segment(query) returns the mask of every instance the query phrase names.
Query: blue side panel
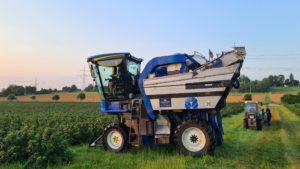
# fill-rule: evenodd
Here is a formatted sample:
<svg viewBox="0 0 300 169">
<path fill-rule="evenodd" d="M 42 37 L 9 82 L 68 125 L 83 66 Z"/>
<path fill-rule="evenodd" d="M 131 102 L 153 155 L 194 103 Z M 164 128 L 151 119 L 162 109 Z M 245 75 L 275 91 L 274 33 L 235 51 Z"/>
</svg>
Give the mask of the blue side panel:
<svg viewBox="0 0 300 169">
<path fill-rule="evenodd" d="M 180 69 L 180 73 L 183 74 L 185 70 L 186 66 L 185 64 L 182 64 Z"/>
<path fill-rule="evenodd" d="M 213 67 L 222 67 L 223 65 L 221 59 L 217 58 L 219 59 L 216 59 L 213 63 Z"/>
<path fill-rule="evenodd" d="M 178 54 L 176 55 L 166 56 L 158 57 L 154 58 L 148 62 L 148 63 L 145 67 L 139 78 L 139 82 L 138 82 L 141 93 L 142 96 L 144 101 L 147 112 L 150 118 L 154 120 L 156 117 L 153 111 L 153 110 L 149 97 L 145 94 L 144 85 L 144 79 L 146 79 L 151 72 L 158 66 L 175 63 L 185 63 L 187 58 L 187 55 L 185 54 Z"/>
<path fill-rule="evenodd" d="M 107 110 L 107 105 L 106 101 L 102 100 L 104 101 L 101 101 L 100 106 L 101 104 L 101 112 L 104 113 L 116 113 L 129 112 L 129 110 L 126 110 L 122 109 L 118 106 L 116 106 L 116 103 L 110 103 L 110 105 L 109 105 Z"/>
<path fill-rule="evenodd" d="M 100 104 L 101 106 L 101 112 L 105 112 L 106 110 L 106 101 L 102 100 Z"/>
<path fill-rule="evenodd" d="M 209 121 L 211 124 L 214 130 L 216 142 L 217 147 L 218 145 L 222 145 L 223 141 L 223 129 L 221 119 L 220 113 L 219 112 L 216 114 L 210 114 Z"/>
<path fill-rule="evenodd" d="M 154 137 L 152 136 L 142 136 L 142 141 L 143 145 L 147 145 L 150 146 L 155 144 L 154 141 Z"/>
<path fill-rule="evenodd" d="M 167 74 L 167 67 L 165 66 L 161 67 L 156 69 L 158 70 L 155 70 L 155 76 L 158 77 L 167 76 L 168 72 Z"/>
</svg>

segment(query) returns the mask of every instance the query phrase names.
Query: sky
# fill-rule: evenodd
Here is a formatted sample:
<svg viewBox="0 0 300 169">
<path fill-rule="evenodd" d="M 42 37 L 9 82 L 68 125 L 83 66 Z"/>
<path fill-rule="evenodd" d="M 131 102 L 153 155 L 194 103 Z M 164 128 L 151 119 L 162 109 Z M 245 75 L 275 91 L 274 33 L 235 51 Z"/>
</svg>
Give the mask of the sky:
<svg viewBox="0 0 300 169">
<path fill-rule="evenodd" d="M 233 46 L 245 46 L 247 51 L 247 57 L 241 72 L 253 79 L 261 79 L 271 74 L 282 74 L 287 76 L 292 72 L 296 79 L 300 79 L 300 1 L 290 1 L 228 0 L 221 1 L 187 0 L 166 0 L 162 1 L 156 0 L 147 1 L 127 0 L 86 1 L 68 0 L 0 0 L 0 89 L 6 87 L 10 84 L 25 85 L 33 85 L 37 84 L 38 88 L 59 88 L 73 84 L 82 87 L 83 83 L 83 70 L 85 66 L 85 84 L 92 83 L 87 66 L 86 58 L 92 55 L 110 52 L 129 52 L 133 55 L 144 59 L 142 67 L 153 57 L 181 53 L 192 54 L 195 50 L 207 56 L 209 49 L 216 53 L 231 50 Z"/>
</svg>

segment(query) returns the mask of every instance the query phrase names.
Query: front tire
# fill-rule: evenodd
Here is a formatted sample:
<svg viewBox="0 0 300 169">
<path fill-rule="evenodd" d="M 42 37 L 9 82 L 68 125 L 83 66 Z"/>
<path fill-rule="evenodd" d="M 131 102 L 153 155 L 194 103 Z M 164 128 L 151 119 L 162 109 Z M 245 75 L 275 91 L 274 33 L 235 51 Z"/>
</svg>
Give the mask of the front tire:
<svg viewBox="0 0 300 169">
<path fill-rule="evenodd" d="M 248 120 L 246 119 L 244 119 L 244 125 L 243 125 L 245 129 L 248 129 L 249 128 L 248 124 Z"/>
<path fill-rule="evenodd" d="M 103 139 L 103 145 L 105 150 L 118 153 L 121 152 L 125 151 L 129 145 L 128 140 L 128 136 L 129 134 L 126 126 L 122 124 L 117 123 L 113 123 L 109 125 L 106 128 L 104 132 Z"/>
<path fill-rule="evenodd" d="M 187 155 L 196 156 L 200 156 L 205 154 L 209 152 L 210 151 L 212 146 L 214 146 L 212 133 L 211 132 L 210 133 L 208 128 L 209 126 L 204 123 L 198 122 L 199 123 L 188 122 L 183 124 L 179 127 L 177 139 L 178 145 L 183 153 Z"/>
</svg>

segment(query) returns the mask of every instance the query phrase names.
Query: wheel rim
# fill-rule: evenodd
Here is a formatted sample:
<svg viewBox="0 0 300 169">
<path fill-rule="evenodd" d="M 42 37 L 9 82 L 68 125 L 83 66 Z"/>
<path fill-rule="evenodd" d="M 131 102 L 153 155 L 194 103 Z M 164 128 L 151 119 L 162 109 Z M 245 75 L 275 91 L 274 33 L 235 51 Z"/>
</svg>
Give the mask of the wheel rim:
<svg viewBox="0 0 300 169">
<path fill-rule="evenodd" d="M 195 127 L 191 127 L 186 129 L 185 130 L 182 135 L 182 142 L 184 147 L 189 151 L 193 152 L 197 152 L 203 149 L 206 143 L 206 140 L 205 135 L 201 129 Z"/>
<path fill-rule="evenodd" d="M 122 147 L 124 140 L 122 135 L 119 131 L 115 130 L 113 130 L 109 132 L 107 136 L 107 140 L 108 146 L 112 148 L 113 149 L 120 149 L 118 148 Z"/>
</svg>

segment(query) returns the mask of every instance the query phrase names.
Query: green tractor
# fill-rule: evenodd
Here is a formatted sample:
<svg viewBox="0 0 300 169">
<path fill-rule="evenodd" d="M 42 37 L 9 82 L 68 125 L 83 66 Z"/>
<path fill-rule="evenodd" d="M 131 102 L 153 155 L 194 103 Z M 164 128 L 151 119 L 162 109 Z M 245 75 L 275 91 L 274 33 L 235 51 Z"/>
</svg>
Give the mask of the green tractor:
<svg viewBox="0 0 300 169">
<path fill-rule="evenodd" d="M 261 107 L 258 102 L 254 101 L 245 101 L 245 111 L 244 124 L 244 128 L 248 129 L 249 128 L 253 128 L 258 130 L 262 130 L 262 120 L 263 122 L 262 115 L 262 111 Z"/>
</svg>

